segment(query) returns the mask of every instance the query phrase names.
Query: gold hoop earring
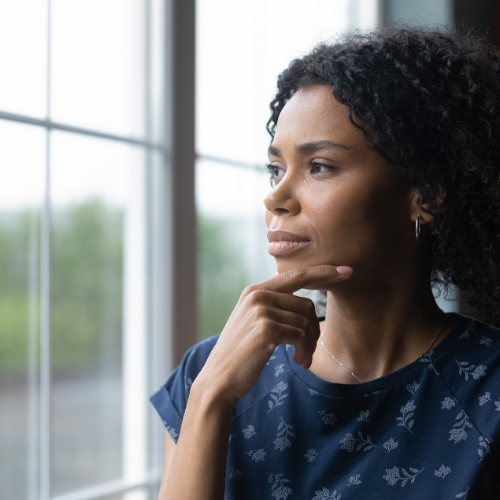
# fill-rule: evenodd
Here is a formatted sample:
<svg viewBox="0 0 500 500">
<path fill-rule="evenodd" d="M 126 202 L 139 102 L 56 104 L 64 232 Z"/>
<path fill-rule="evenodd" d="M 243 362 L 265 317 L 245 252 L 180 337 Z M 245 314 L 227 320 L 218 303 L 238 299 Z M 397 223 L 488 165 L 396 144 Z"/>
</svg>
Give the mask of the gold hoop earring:
<svg viewBox="0 0 500 500">
<path fill-rule="evenodd" d="M 415 222 L 416 237 L 416 241 L 419 241 L 420 239 L 420 225 L 419 218 L 420 216 L 418 215 Z"/>
</svg>

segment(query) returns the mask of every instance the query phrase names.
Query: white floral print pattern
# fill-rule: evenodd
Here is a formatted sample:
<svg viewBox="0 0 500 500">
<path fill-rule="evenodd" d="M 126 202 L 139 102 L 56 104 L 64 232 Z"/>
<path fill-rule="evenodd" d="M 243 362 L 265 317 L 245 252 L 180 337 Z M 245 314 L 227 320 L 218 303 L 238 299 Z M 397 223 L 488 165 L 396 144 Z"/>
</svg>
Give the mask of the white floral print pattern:
<svg viewBox="0 0 500 500">
<path fill-rule="evenodd" d="M 419 470 L 414 468 L 409 468 L 409 470 L 412 474 L 408 473 L 404 468 L 400 469 L 403 475 L 400 475 L 400 470 L 396 466 L 391 469 L 386 469 L 386 475 L 382 477 L 387 480 L 389 485 L 396 485 L 401 479 L 401 486 L 404 487 L 409 479 L 412 484 L 417 476 L 417 475 L 421 473 L 424 469 Z"/>
<path fill-rule="evenodd" d="M 319 411 L 319 412 L 322 416 L 321 421 L 322 419 L 323 425 L 328 425 L 333 426 L 337 418 L 336 418 L 334 413 L 327 413 L 324 409 L 323 411 Z"/>
<path fill-rule="evenodd" d="M 406 388 L 411 394 L 415 393 L 419 386 L 419 384 L 414 380 L 412 383 L 407 385 Z"/>
<path fill-rule="evenodd" d="M 314 449 L 309 449 L 304 455 L 304 457 L 306 457 L 308 461 L 309 462 L 313 462 L 318 455 L 318 451 L 317 453 Z"/>
<path fill-rule="evenodd" d="M 311 500 L 340 500 L 341 496 L 340 494 L 337 495 L 336 489 L 330 496 L 329 489 L 323 487 L 321 491 L 316 491 L 315 493 L 315 497 Z"/>
<path fill-rule="evenodd" d="M 491 396 L 490 392 L 486 392 L 484 395 L 479 397 L 479 405 L 482 406 L 487 402 L 491 400 Z"/>
<path fill-rule="evenodd" d="M 354 437 L 351 433 L 347 433 L 344 438 L 339 442 L 342 443 L 341 449 L 345 449 L 349 452 L 353 452 L 356 446 L 356 452 L 364 448 L 363 451 L 367 451 L 376 446 L 372 443 L 369 434 L 364 440 L 362 433 L 358 430 L 358 438 L 354 438 Z"/>
<path fill-rule="evenodd" d="M 493 411 L 500 411 L 500 399 L 499 397 L 499 401 L 495 402 L 494 402 L 496 409 Z"/>
<path fill-rule="evenodd" d="M 176 431 L 176 429 L 168 425 L 166 421 L 163 421 L 163 423 L 166 429 L 174 441 L 177 442 L 177 438 L 179 435 Z"/>
<path fill-rule="evenodd" d="M 441 497 L 463 499 L 473 496 L 476 485 L 481 492 L 481 479 L 486 469 L 483 484 L 491 489 L 496 476 L 488 470 L 493 463 L 493 436 L 500 424 L 500 373 L 493 361 L 500 346 L 500 332 L 483 327 L 474 338 L 448 343 L 449 352 L 443 357 L 443 349 L 437 347 L 431 357 L 435 368 L 419 365 L 421 370 L 401 379 L 389 387 L 379 383 L 374 388 L 383 387 L 383 398 L 375 396 L 374 392 L 339 390 L 308 378 L 290 366 L 283 344 L 276 351 L 268 369 L 263 371 L 263 378 L 249 397 L 237 406 L 231 424 L 229 455 L 235 459 L 227 464 L 227 499 L 250 497 L 260 498 L 253 494 L 261 487 L 270 499 L 327 499 L 353 496 L 367 499 L 371 488 L 385 488 L 387 499 L 419 494 L 425 497 L 424 484 L 438 488 Z M 189 390 L 195 379 L 203 356 L 193 356 L 179 370 L 175 388 L 171 395 L 174 408 L 165 405 L 169 412 L 163 417 L 170 425 L 167 430 L 177 439 Z M 326 470 L 334 456 L 343 463 L 341 473 L 333 477 Z M 467 460 L 473 476 L 459 473 L 461 461 Z M 368 458 L 373 467 L 362 468 L 361 458 Z M 259 486 L 255 480 L 257 473 L 264 474 Z M 271 483 L 267 484 L 266 469 L 270 474 Z M 435 377 L 436 368 L 443 376 Z M 474 477 L 474 489 L 470 481 Z M 330 438 L 321 440 L 317 436 Z"/>
<path fill-rule="evenodd" d="M 441 402 L 442 408 L 440 409 L 448 409 L 448 410 L 455 406 L 457 400 L 447 397 L 442 401 Z"/>
<path fill-rule="evenodd" d="M 366 411 L 360 411 L 360 416 L 356 419 L 359 421 L 364 421 L 369 422 L 369 412 L 368 410 Z"/>
<path fill-rule="evenodd" d="M 480 458 L 478 462 L 479 463 L 483 459 L 485 455 L 491 452 L 490 445 L 493 441 L 493 439 L 489 438 L 485 438 L 481 435 L 479 438 L 479 444 L 480 448 L 478 450 L 478 454 Z"/>
<path fill-rule="evenodd" d="M 272 488 L 271 486 L 272 492 L 272 496 L 279 500 L 286 500 L 288 495 L 292 494 L 292 488 L 283 485 L 286 484 L 291 483 L 291 480 L 284 478 L 284 474 L 282 473 L 274 475 L 275 474 L 268 473 L 268 482 L 269 484 L 273 483 Z"/>
<path fill-rule="evenodd" d="M 283 400 L 289 395 L 283 393 L 288 387 L 288 383 L 281 381 L 271 390 L 270 397 L 273 399 L 268 401 L 269 408 L 268 413 L 274 409 L 278 406 L 284 404 Z"/>
<path fill-rule="evenodd" d="M 281 416 L 280 419 L 281 421 L 278 427 L 277 438 L 273 442 L 275 445 L 275 449 L 280 449 L 278 450 L 283 451 L 287 448 L 291 448 L 291 442 L 288 438 L 288 436 L 292 437 L 296 437 L 293 431 L 293 426 L 286 423 Z M 278 436 L 283 436 L 279 438 Z"/>
<path fill-rule="evenodd" d="M 279 365 L 275 367 L 275 376 L 277 377 L 279 374 L 284 373 L 284 368 L 282 367 L 286 366 L 283 364 L 279 364 Z"/>
<path fill-rule="evenodd" d="M 229 479 L 239 478 L 239 477 L 243 476 L 243 473 L 241 471 L 233 469 L 235 468 L 233 467 L 231 467 L 228 472 L 228 475 Z"/>
<path fill-rule="evenodd" d="M 441 466 L 438 470 L 434 471 L 435 476 L 443 479 L 451 472 L 451 468 L 448 467 L 444 465 L 441 465 Z"/>
<path fill-rule="evenodd" d="M 413 434 L 413 430 L 412 432 L 411 429 L 414 423 L 414 420 L 409 420 L 413 417 L 415 409 L 417 408 L 413 401 L 409 401 L 408 403 L 400 408 L 400 412 L 402 415 L 395 420 L 399 421 L 398 426 L 404 426 L 409 432 Z"/>
<path fill-rule="evenodd" d="M 469 421 L 468 417 L 462 409 L 456 417 L 455 420 L 459 420 L 453 425 L 453 429 L 449 431 L 450 436 L 449 440 L 453 440 L 456 444 L 457 443 L 463 440 L 464 441 L 467 439 L 468 435 L 465 429 L 467 427 L 471 428 L 472 426 Z"/>
<path fill-rule="evenodd" d="M 242 429 L 243 434 L 246 439 L 250 439 L 252 436 L 257 434 L 255 431 L 254 426 L 249 424 L 246 428 Z"/>
<path fill-rule="evenodd" d="M 419 358 L 419 361 L 422 362 L 427 363 L 427 365 L 428 369 L 433 371 L 436 375 L 439 375 L 432 361 L 431 357 L 433 353 L 432 349 L 429 353 Z"/>
<path fill-rule="evenodd" d="M 271 356 L 269 360 L 266 364 L 267 365 L 269 365 L 271 360 L 275 359 L 277 357 L 273 355 L 274 356 Z"/>
<path fill-rule="evenodd" d="M 464 338 L 465 339 L 469 339 L 471 336 L 475 336 L 476 334 L 474 323 L 473 319 L 469 324 L 465 331 L 461 334 L 460 339 Z"/>
<path fill-rule="evenodd" d="M 490 346 L 492 344 L 493 340 L 493 339 L 483 336 L 479 343 L 483 345 Z"/>
<path fill-rule="evenodd" d="M 396 441 L 391 437 L 390 439 L 383 444 L 383 447 L 389 452 L 394 449 L 397 448 L 399 443 Z"/>
<path fill-rule="evenodd" d="M 349 487 L 354 485 L 358 485 L 362 483 L 359 478 L 360 478 L 360 474 L 356 474 L 355 476 L 351 476 L 348 483 L 347 484 Z"/>
<path fill-rule="evenodd" d="M 470 362 L 459 362 L 456 358 L 455 360 L 459 368 L 459 375 L 463 374 L 466 381 L 468 381 L 471 374 L 474 380 L 477 380 L 486 375 L 486 371 L 487 367 L 483 365 L 472 365 L 468 366 Z"/>
<path fill-rule="evenodd" d="M 245 453 L 250 456 L 252 460 L 256 462 L 261 461 L 265 461 L 265 456 L 268 454 L 263 450 L 265 449 L 260 449 L 255 451 L 253 450 Z"/>
</svg>

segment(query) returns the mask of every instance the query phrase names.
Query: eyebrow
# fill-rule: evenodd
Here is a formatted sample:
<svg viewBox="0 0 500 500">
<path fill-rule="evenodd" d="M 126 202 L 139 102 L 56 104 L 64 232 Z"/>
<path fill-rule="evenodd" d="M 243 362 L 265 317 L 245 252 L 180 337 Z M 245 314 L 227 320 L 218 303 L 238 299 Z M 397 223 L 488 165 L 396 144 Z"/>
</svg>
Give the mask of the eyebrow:
<svg viewBox="0 0 500 500">
<path fill-rule="evenodd" d="M 337 148 L 347 150 L 351 149 L 348 146 L 328 140 L 322 140 L 320 141 L 303 143 L 296 146 L 295 149 L 297 153 L 305 155 L 314 153 L 320 150 Z M 268 149 L 268 154 L 282 158 L 282 155 L 280 150 L 271 144 Z"/>
</svg>

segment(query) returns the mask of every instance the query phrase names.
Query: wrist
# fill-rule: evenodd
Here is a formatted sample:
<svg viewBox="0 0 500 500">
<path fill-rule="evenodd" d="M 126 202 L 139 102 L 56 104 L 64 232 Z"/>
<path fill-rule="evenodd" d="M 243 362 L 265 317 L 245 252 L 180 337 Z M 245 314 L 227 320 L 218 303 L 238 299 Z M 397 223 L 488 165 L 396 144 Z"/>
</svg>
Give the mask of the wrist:
<svg viewBox="0 0 500 500">
<path fill-rule="evenodd" d="M 196 402 L 196 405 L 204 408 L 209 411 L 217 409 L 218 411 L 232 415 L 235 405 L 237 401 L 226 391 L 220 389 L 214 386 L 214 384 L 197 377 L 191 387 L 189 399 L 193 398 Z"/>
</svg>

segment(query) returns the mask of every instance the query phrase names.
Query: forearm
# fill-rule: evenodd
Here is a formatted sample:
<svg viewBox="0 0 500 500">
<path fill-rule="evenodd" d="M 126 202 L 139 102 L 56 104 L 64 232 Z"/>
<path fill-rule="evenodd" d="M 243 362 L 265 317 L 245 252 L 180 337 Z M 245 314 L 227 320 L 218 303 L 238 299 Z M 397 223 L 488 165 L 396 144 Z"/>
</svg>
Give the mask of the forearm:
<svg viewBox="0 0 500 500">
<path fill-rule="evenodd" d="M 181 498 L 188 498 L 192 500 L 223 500 L 230 424 L 233 407 L 221 401 L 212 394 L 194 383 L 192 387 L 189 398 L 167 481 L 162 486 L 160 493 L 159 500 L 177 500 Z"/>
</svg>

